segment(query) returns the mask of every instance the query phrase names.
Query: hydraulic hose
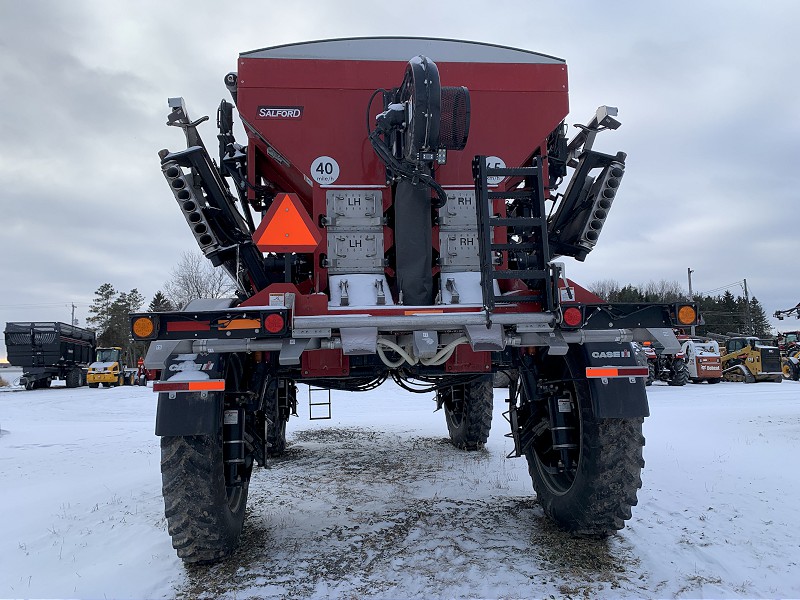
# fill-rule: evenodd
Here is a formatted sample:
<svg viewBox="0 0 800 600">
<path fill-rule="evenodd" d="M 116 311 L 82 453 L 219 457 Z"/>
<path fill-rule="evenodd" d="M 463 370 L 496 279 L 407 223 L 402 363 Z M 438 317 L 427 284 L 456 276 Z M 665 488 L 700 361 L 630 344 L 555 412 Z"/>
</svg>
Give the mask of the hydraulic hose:
<svg viewBox="0 0 800 600">
<path fill-rule="evenodd" d="M 406 363 L 411 366 L 421 363 L 426 366 L 438 366 L 447 362 L 454 352 L 457 346 L 468 341 L 467 336 L 461 336 L 448 344 L 441 349 L 432 357 L 428 359 L 423 358 L 419 358 L 410 354 L 403 348 L 397 344 L 386 338 L 378 338 L 377 343 L 377 352 L 383 363 L 391 369 L 396 369 Z M 383 347 L 387 347 L 400 355 L 399 359 L 395 361 L 390 360 L 386 355 Z"/>
</svg>

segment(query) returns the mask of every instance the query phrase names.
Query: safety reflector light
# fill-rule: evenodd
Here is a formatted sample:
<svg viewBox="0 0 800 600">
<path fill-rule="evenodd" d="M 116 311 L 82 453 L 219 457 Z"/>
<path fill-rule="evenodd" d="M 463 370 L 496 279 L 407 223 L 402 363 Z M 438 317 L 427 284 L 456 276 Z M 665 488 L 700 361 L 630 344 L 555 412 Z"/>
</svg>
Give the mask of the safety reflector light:
<svg viewBox="0 0 800 600">
<path fill-rule="evenodd" d="M 679 308 L 677 312 L 678 322 L 683 325 L 689 325 L 693 324 L 696 320 L 697 314 L 695 310 L 692 306 L 684 305 Z"/>
<path fill-rule="evenodd" d="M 618 367 L 586 367 L 586 378 L 614 378 L 637 377 L 647 377 L 649 370 L 647 366 L 622 366 Z"/>
<path fill-rule="evenodd" d="M 310 218 L 296 194 L 284 194 L 276 197 L 253 235 L 254 240 L 258 248 L 264 252 L 313 252 L 321 241 L 321 234 Z"/>
<path fill-rule="evenodd" d="M 571 327 L 579 327 L 583 322 L 583 313 L 581 309 L 576 307 L 570 307 L 563 311 L 563 317 L 562 324 Z"/>
<path fill-rule="evenodd" d="M 241 318 L 237 318 L 226 321 L 220 321 L 218 327 L 219 330 L 224 331 L 231 330 L 254 329 L 259 329 L 261 326 L 259 319 Z"/>
<path fill-rule="evenodd" d="M 140 317 L 135 319 L 132 325 L 132 333 L 138 338 L 146 339 L 152 336 L 155 330 L 155 326 L 152 319 L 148 317 Z"/>
<path fill-rule="evenodd" d="M 210 321 L 173 321 L 166 324 L 166 328 L 167 332 L 180 332 L 203 331 L 210 331 Z"/>
<path fill-rule="evenodd" d="M 285 323 L 283 316 L 279 313 L 273 313 L 264 318 L 264 326 L 267 331 L 271 333 L 279 333 L 284 329 Z"/>
<path fill-rule="evenodd" d="M 207 391 L 224 391 L 226 382 L 222 379 L 216 379 L 214 380 L 182 381 L 174 382 L 169 381 L 161 382 L 154 382 L 153 387 L 153 392 L 184 392 Z"/>
</svg>

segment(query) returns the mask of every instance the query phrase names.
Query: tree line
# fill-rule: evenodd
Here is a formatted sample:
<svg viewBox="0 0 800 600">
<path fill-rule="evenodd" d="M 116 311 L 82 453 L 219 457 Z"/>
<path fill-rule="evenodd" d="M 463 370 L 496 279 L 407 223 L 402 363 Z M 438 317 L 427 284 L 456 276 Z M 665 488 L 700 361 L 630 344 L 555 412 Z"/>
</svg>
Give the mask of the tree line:
<svg viewBox="0 0 800 600">
<path fill-rule="evenodd" d="M 774 337 L 766 312 L 755 296 L 748 300 L 742 296 L 736 296 L 728 290 L 717 296 L 696 294 L 690 299 L 688 293 L 679 282 L 662 280 L 658 282 L 651 282 L 638 286 L 630 284 L 622 285 L 613 280 L 600 280 L 591 284 L 588 289 L 608 302 L 663 302 L 668 303 L 691 300 L 697 303 L 705 324 L 695 328 L 698 335 L 735 333 L 755 336 L 766 339 Z"/>
<path fill-rule="evenodd" d="M 139 357 L 143 357 L 147 349 L 147 344 L 142 342 L 134 342 L 130 334 L 129 313 L 141 312 L 146 300 L 136 287 L 127 292 L 118 290 L 109 282 L 100 285 L 95 292 L 86 321 L 86 326 L 96 332 L 98 347 L 121 347 L 128 366 L 135 365 Z M 146 312 L 162 312 L 176 310 L 182 308 L 192 300 L 199 298 L 217 298 L 230 296 L 235 288 L 224 270 L 215 268 L 200 252 L 184 252 L 176 267 L 172 269 L 170 277 L 161 290 L 155 293 L 146 308 Z"/>
</svg>

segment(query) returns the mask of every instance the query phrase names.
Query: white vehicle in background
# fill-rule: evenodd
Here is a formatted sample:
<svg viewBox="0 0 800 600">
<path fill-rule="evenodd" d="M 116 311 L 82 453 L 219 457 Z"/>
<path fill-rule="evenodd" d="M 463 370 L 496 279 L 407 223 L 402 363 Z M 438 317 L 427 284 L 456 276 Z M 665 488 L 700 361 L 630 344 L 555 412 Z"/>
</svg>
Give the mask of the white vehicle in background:
<svg viewBox="0 0 800 600">
<path fill-rule="evenodd" d="M 704 379 L 710 384 L 719 383 L 722 378 L 722 372 L 721 357 L 718 342 L 711 340 L 706 341 L 695 338 L 682 340 L 682 348 L 688 368 L 690 381 L 694 383 L 701 383 Z"/>
</svg>

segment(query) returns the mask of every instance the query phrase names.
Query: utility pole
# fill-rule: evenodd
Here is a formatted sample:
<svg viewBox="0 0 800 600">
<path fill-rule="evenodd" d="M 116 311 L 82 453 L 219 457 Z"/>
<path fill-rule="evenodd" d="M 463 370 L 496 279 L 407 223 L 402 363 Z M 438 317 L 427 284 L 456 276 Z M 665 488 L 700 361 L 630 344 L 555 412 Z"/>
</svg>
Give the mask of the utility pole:
<svg viewBox="0 0 800 600">
<path fill-rule="evenodd" d="M 76 325 L 75 320 L 75 313 L 76 305 L 73 303 L 71 303 L 72 312 L 71 317 L 71 325 Z"/>
<path fill-rule="evenodd" d="M 690 268 L 687 269 L 688 280 L 689 300 L 693 302 L 692 280 L 691 276 L 694 271 Z M 692 324 L 691 329 L 691 335 L 695 337 L 696 330 L 696 326 Z"/>
<path fill-rule="evenodd" d="M 754 334 L 754 330 L 752 322 L 751 313 L 751 309 L 750 305 L 746 279 L 743 279 L 743 286 L 746 304 L 747 333 L 751 335 Z"/>
</svg>

